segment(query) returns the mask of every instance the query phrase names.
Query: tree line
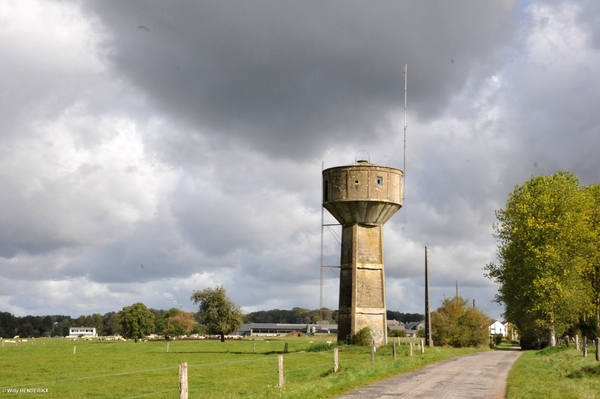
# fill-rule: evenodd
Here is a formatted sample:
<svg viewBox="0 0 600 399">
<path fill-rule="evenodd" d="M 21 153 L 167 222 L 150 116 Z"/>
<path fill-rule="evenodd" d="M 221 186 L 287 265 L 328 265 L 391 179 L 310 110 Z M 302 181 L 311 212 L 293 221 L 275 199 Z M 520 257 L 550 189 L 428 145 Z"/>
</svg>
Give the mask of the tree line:
<svg viewBox="0 0 600 399">
<path fill-rule="evenodd" d="M 94 327 L 100 336 L 123 335 L 122 312 L 120 312 L 110 312 L 103 314 L 95 313 L 91 315 L 82 315 L 76 318 L 70 316 L 60 315 L 36 316 L 31 315 L 19 317 L 7 312 L 0 312 L 0 338 L 11 338 L 15 336 L 26 337 L 41 337 L 68 336 L 70 327 Z M 192 333 L 201 329 L 197 322 L 197 315 L 193 312 L 184 312 L 175 308 L 168 310 L 147 309 L 152 315 L 153 324 L 150 333 L 164 334 L 166 332 L 172 335 L 182 335 L 187 332 Z"/>
<path fill-rule="evenodd" d="M 582 334 L 590 338 L 600 336 L 600 184 L 594 183 L 583 187 L 575 173 L 562 171 L 550 176 L 536 176 L 516 187 L 509 197 L 504 208 L 496 211 L 497 222 L 494 226 L 494 237 L 498 240 L 497 263 L 491 263 L 485 266 L 486 276 L 500 285 L 496 301 L 504 306 L 506 320 L 516 325 L 521 338 L 521 347 L 529 348 L 555 344 L 558 336 Z"/>
<path fill-rule="evenodd" d="M 118 312 L 108 312 L 103 315 L 96 313 L 87 316 L 83 315 L 76 318 L 61 315 L 16 317 L 6 312 L 0 312 L 0 337 L 7 338 L 18 335 L 24 337 L 39 337 L 68 336 L 70 327 L 95 327 L 98 335 L 109 336 L 118 334 L 124 336 L 126 327 L 137 329 L 138 325 L 122 321 L 125 314 L 128 318 L 131 313 L 142 318 L 141 324 L 146 335 L 152 334 L 167 335 L 173 336 L 206 333 L 205 325 L 197 312 L 185 312 L 175 308 L 167 310 L 158 310 L 134 304 Z M 274 323 L 297 324 L 315 324 L 322 321 L 337 325 L 337 311 L 325 308 L 320 310 L 311 310 L 298 307 L 288 310 L 277 309 L 253 312 L 241 315 L 242 323 Z M 397 320 L 405 323 L 424 320 L 424 315 L 415 313 L 404 313 L 388 310 L 387 315 L 389 320 Z M 225 294 L 223 290 L 222 296 L 219 300 L 224 300 Z"/>
<path fill-rule="evenodd" d="M 338 311 L 325 308 L 314 310 L 310 310 L 305 308 L 295 307 L 290 310 L 283 310 L 277 309 L 253 312 L 244 315 L 243 319 L 245 323 L 269 323 L 292 324 L 315 324 L 324 321 L 333 324 L 337 324 L 338 320 Z M 424 320 L 424 315 L 417 313 L 404 313 L 397 311 L 387 310 L 386 315 L 388 320 L 396 320 L 404 323 L 415 322 Z"/>
</svg>

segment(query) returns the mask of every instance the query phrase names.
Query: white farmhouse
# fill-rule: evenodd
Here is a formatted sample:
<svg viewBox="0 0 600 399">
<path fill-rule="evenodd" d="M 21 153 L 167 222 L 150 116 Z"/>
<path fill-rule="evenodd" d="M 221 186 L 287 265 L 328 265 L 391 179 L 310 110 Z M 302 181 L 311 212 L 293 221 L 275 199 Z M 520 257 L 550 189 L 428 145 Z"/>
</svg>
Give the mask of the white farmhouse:
<svg viewBox="0 0 600 399">
<path fill-rule="evenodd" d="M 507 329 L 505 325 L 500 322 L 496 320 L 494 320 L 494 321 L 489 327 L 490 335 L 502 334 L 503 337 L 507 337 Z"/>
<path fill-rule="evenodd" d="M 93 327 L 71 327 L 69 330 L 69 337 L 97 337 L 97 333 L 95 328 Z"/>
</svg>

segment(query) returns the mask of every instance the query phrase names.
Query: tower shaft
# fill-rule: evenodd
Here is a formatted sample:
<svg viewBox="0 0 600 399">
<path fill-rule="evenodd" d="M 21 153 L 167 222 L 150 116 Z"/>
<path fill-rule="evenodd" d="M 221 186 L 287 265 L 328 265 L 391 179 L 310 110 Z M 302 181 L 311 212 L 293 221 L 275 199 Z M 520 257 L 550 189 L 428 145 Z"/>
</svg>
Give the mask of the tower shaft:
<svg viewBox="0 0 600 399">
<path fill-rule="evenodd" d="M 365 327 L 370 327 L 376 344 L 384 346 L 387 342 L 385 284 L 383 254 L 383 244 L 382 225 L 364 225 L 358 224 L 343 226 L 342 232 L 342 244 L 340 269 L 340 289 L 338 319 L 338 341 L 344 341 L 349 336 Z"/>
</svg>

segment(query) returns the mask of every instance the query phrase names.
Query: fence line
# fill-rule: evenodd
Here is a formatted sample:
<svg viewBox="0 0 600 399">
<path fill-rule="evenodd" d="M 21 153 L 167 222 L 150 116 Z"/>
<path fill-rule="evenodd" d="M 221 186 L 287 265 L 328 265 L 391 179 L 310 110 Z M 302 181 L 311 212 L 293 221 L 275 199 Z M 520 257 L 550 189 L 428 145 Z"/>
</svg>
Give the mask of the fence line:
<svg viewBox="0 0 600 399">
<path fill-rule="evenodd" d="M 116 373 L 96 375 L 83 377 L 70 378 L 66 379 L 15 385 L 11 385 L 11 387 L 20 387 L 40 385 L 44 384 L 68 382 L 120 376 L 176 369 L 180 366 L 178 365 L 173 366 Z M 274 357 L 267 356 L 260 359 L 253 359 L 225 362 L 191 364 L 187 367 L 223 366 L 246 363 L 272 361 Z M 189 386 L 189 388 L 196 388 L 226 382 L 232 382 L 251 379 L 266 376 L 279 374 L 277 370 L 272 372 L 263 373 L 250 376 L 223 380 L 213 381 Z M 286 358 L 296 358 L 313 355 L 333 354 L 336 348 L 343 353 L 346 349 L 349 351 L 354 348 L 340 348 L 335 345 L 333 348 L 322 351 L 314 352 L 306 352 L 306 351 L 290 353 L 286 353 Z M 309 369 L 317 369 L 329 365 L 333 366 L 333 357 L 331 362 L 325 362 L 311 365 L 307 367 L 303 367 L 285 370 L 286 374 Z M 178 390 L 180 388 L 173 388 L 165 390 L 156 391 L 149 393 L 130 397 L 130 399 L 151 396 Z M 281 352 L 272 352 L 273 355 L 280 353 Z"/>
<path fill-rule="evenodd" d="M 89 376 L 58 380 L 30 383 L 26 384 L 14 385 L 7 386 L 1 388 L 6 388 L 10 387 L 12 388 L 44 384 L 66 382 L 84 380 L 100 378 L 105 377 L 109 377 L 126 375 L 133 374 L 156 371 L 159 371 L 171 369 L 175 369 L 179 366 L 168 366 L 170 367 L 157 368 L 153 369 L 141 370 L 126 372 Z"/>
<path fill-rule="evenodd" d="M 278 371 L 273 371 L 266 373 L 258 374 L 246 377 L 242 377 L 230 379 L 214 381 L 205 383 L 192 385 L 188 385 L 188 389 L 197 388 L 220 383 L 225 382 L 232 382 L 251 379 L 259 377 L 270 376 L 278 375 Z M 285 369 L 285 374 L 294 373 L 292 372 L 308 369 L 315 369 L 321 366 L 325 366 L 330 365 L 329 361 L 328 363 L 320 363 L 314 366 L 292 369 Z M 178 388 L 174 388 L 166 390 L 149 393 L 126 398 L 128 399 L 133 399 L 145 397 L 154 395 L 178 390 Z M 273 360 L 272 358 L 268 360 Z"/>
<path fill-rule="evenodd" d="M 10 385 L 11 388 L 25 387 L 28 386 L 56 383 L 95 379 L 106 377 L 111 377 L 135 374 L 148 372 L 168 370 L 171 369 L 177 369 L 178 365 L 171 366 L 151 369 L 137 370 L 133 371 L 116 373 L 95 375 L 91 376 L 79 377 L 57 380 L 37 382 L 15 385 Z M 214 366 L 245 363 L 267 361 L 272 359 L 268 357 L 260 359 L 256 359 L 242 360 L 229 362 L 209 363 L 191 364 L 187 367 L 195 367 Z M 310 354 L 309 355 L 331 351 L 329 350 L 325 351 L 317 352 L 304 352 L 302 355 Z M 300 355 L 300 353 L 289 353 L 285 355 L 288 356 Z M 255 377 L 247 377 L 251 379 Z M 8 386 L 1 388 L 8 388 Z M 165 392 L 171 391 L 169 389 Z M 276 355 L 276 352 L 272 353 Z"/>
<path fill-rule="evenodd" d="M 225 381 L 231 382 L 245 380 L 260 377 L 272 375 L 276 375 L 277 371 L 267 373 L 259 374 L 247 377 L 243 377 L 231 379 L 215 381 L 205 383 L 201 384 L 192 385 L 188 385 L 188 389 L 201 387 L 216 384 Z M 144 397 L 172 391 L 176 391 L 180 388 L 175 388 L 162 391 L 157 391 L 150 393 L 140 395 L 126 398 L 128 399 L 132 399 Z"/>
</svg>

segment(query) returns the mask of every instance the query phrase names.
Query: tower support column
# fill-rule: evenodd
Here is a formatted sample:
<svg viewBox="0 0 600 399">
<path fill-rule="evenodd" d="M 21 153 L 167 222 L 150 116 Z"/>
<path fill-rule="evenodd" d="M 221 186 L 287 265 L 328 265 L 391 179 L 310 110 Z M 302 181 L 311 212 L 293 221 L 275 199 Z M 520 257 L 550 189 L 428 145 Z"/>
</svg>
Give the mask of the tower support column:
<svg viewBox="0 0 600 399">
<path fill-rule="evenodd" d="M 342 241 L 340 279 L 340 291 L 338 321 L 338 341 L 346 341 L 350 335 L 355 333 L 365 327 L 370 327 L 376 345 L 387 345 L 386 301 L 383 250 L 382 224 L 371 225 L 356 223 L 342 227 Z"/>
</svg>

